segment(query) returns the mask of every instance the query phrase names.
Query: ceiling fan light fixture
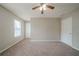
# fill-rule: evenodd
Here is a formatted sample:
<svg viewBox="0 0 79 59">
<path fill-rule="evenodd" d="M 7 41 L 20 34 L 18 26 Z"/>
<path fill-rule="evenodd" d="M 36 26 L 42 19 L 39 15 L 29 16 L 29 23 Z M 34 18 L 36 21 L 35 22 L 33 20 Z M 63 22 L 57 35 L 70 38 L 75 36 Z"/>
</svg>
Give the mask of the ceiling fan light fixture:
<svg viewBox="0 0 79 59">
<path fill-rule="evenodd" d="M 45 4 L 42 6 L 45 11 L 46 9 L 46 4 Z"/>
<path fill-rule="evenodd" d="M 46 4 L 42 4 L 44 5 L 41 7 L 46 8 Z"/>
<path fill-rule="evenodd" d="M 33 7 L 32 9 L 34 10 L 39 8 L 39 9 L 41 12 L 42 15 L 46 9 L 47 11 L 47 7 L 48 8 L 53 10 L 55 7 L 44 3 L 40 3 L 40 6 Z"/>
<path fill-rule="evenodd" d="M 44 4 L 39 8 L 40 10 L 41 11 L 43 10 L 41 9 L 46 10 L 46 4 Z"/>
<path fill-rule="evenodd" d="M 43 10 L 46 10 L 46 8 L 43 8 Z"/>
<path fill-rule="evenodd" d="M 38 8 L 40 9 L 41 12 L 43 8 L 42 7 Z"/>
</svg>

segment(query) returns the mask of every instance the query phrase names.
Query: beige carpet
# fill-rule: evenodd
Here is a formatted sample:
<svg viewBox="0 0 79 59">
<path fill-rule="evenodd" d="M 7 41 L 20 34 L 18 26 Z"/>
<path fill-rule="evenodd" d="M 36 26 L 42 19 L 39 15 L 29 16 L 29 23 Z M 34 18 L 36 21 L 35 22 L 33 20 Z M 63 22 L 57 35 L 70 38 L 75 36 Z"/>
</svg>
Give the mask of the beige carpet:
<svg viewBox="0 0 79 59">
<path fill-rule="evenodd" d="M 26 40 L 23 40 L 17 44 L 5 51 L 0 55 L 5 56 L 74 56 L 72 55 L 76 56 L 79 55 L 79 51 L 78 51 L 74 49 L 73 49 L 67 45 L 63 43 L 59 42 L 30 42 L 25 39 Z"/>
</svg>

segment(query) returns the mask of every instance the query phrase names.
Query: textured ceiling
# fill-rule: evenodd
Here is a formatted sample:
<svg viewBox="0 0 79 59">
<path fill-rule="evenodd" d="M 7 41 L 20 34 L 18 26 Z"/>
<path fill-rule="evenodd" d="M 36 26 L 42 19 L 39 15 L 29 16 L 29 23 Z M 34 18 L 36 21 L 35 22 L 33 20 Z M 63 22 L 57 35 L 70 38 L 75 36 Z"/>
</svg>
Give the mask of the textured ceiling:
<svg viewBox="0 0 79 59">
<path fill-rule="evenodd" d="M 32 3 L 9 3 L 5 4 L 6 3 L 2 4 L 1 5 L 6 8 L 12 12 L 16 15 L 25 20 L 27 20 L 27 18 L 34 17 L 62 17 L 62 15 L 64 15 L 73 11 L 78 8 L 79 8 L 79 4 L 75 3 L 74 4 L 72 3 L 53 3 L 50 5 L 55 6 L 55 9 L 51 10 L 47 10 L 43 12 L 45 13 L 43 15 L 41 14 L 39 9 L 34 11 L 33 9 L 32 11 L 32 7 L 37 6 L 35 5 L 39 5 L 40 4 Z"/>
</svg>

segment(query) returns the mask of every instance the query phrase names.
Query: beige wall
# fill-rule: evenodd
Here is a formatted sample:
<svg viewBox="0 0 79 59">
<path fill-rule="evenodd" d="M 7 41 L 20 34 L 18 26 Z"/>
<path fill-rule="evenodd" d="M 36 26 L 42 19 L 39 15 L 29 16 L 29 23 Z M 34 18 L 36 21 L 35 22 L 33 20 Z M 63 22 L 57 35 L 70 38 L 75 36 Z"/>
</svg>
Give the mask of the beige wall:
<svg viewBox="0 0 79 59">
<path fill-rule="evenodd" d="M 71 29 L 72 33 L 72 41 L 71 39 L 72 43 L 72 46 L 70 45 L 72 47 L 78 50 L 79 50 L 79 9 L 76 9 L 76 10 L 71 13 L 70 13 L 63 17 L 63 21 L 64 19 L 66 20 L 71 17 L 72 17 L 72 30 Z M 71 25 L 71 24 L 67 24 L 67 27 Z M 69 39 L 66 39 L 67 42 L 68 40 Z M 63 40 L 65 41 L 65 39 Z M 66 18 L 67 19 L 65 19 L 65 18 Z M 67 22 L 66 21 L 66 23 L 67 23 Z M 66 27 L 66 29 L 67 29 L 67 28 Z M 69 45 L 69 44 L 68 43 L 68 45 Z M 65 42 L 65 43 L 66 43 L 66 42 Z"/>
<path fill-rule="evenodd" d="M 4 50 L 18 42 L 24 38 L 24 21 L 23 21 L 19 18 L 15 16 L 13 16 L 15 15 L 11 13 L 5 9 L 0 6 L 0 52 L 4 51 Z M 16 37 L 15 39 L 14 34 L 14 21 L 15 19 L 21 21 L 22 25 L 22 35 L 20 37 Z"/>
<path fill-rule="evenodd" d="M 41 41 L 56 41 L 60 40 L 60 19 L 56 18 L 32 18 L 31 20 L 32 32 L 31 30 L 32 34 L 32 39 L 30 40 Z"/>
<path fill-rule="evenodd" d="M 72 17 L 66 17 L 68 18 L 63 18 L 61 21 L 61 41 L 71 46 L 72 46 Z"/>
<path fill-rule="evenodd" d="M 72 29 L 73 33 L 73 38 L 72 36 L 73 39 L 72 44 L 73 42 L 73 47 L 74 47 L 79 50 L 79 8 L 76 12 L 75 10 L 75 13 L 73 13 L 72 17 L 73 15 L 72 19 L 73 17 L 72 25 L 73 25 Z"/>
</svg>

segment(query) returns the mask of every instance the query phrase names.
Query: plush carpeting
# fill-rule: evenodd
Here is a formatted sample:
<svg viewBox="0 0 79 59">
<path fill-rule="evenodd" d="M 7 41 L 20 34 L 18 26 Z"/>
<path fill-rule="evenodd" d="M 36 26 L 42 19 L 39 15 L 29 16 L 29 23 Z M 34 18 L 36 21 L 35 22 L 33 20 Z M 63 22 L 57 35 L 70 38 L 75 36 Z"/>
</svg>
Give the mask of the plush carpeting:
<svg viewBox="0 0 79 59">
<path fill-rule="evenodd" d="M 17 44 L 5 51 L 0 55 L 3 56 L 78 56 L 79 55 L 79 51 L 76 50 L 63 43 L 59 42 L 33 42 L 27 41 L 26 39 L 24 40 L 23 40 Z"/>
</svg>

